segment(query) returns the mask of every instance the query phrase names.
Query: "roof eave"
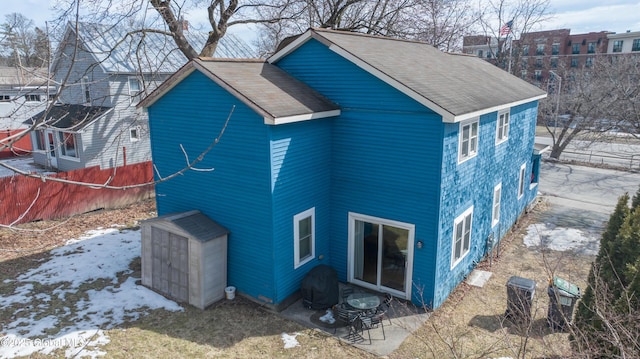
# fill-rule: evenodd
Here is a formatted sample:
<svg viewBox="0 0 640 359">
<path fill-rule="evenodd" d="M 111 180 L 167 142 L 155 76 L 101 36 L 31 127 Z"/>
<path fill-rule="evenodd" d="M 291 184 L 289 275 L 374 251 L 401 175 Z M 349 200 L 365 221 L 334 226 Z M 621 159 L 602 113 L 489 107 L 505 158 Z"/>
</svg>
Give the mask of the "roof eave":
<svg viewBox="0 0 640 359">
<path fill-rule="evenodd" d="M 506 109 L 537 100 L 547 97 L 546 93 L 543 94 L 528 98 L 487 108 L 463 114 L 459 115 L 455 115 L 448 117 L 443 117 L 443 122 L 450 123 L 457 123 L 486 114 Z"/>
<path fill-rule="evenodd" d="M 289 44 L 283 48 L 279 51 L 275 53 L 266 60 L 268 63 L 272 64 L 277 61 L 286 56 L 292 52 L 306 42 L 312 37 L 312 31 L 313 30 L 309 29 Z"/>
<path fill-rule="evenodd" d="M 341 109 L 334 109 L 334 110 L 315 112 L 305 114 L 285 116 L 280 117 L 266 116 L 264 118 L 264 123 L 268 125 L 279 125 L 289 123 L 300 122 L 310 120 L 339 116 L 341 113 Z"/>
<path fill-rule="evenodd" d="M 110 108 L 100 115 L 85 124 L 84 124 L 76 131 L 74 132 L 80 133 L 84 133 L 88 127 L 105 117 L 114 110 L 114 108 Z"/>
<path fill-rule="evenodd" d="M 447 110 L 390 76 L 336 44 L 331 42 L 312 29 L 310 29 L 285 47 L 266 60 L 270 63 L 274 63 L 292 52 L 310 39 L 313 38 L 323 43 L 332 51 L 356 65 L 409 97 L 440 115 L 445 123 L 457 123 L 474 117 L 526 103 L 546 97 L 546 93 L 521 100 L 508 103 L 460 115 L 456 115 Z"/>
<path fill-rule="evenodd" d="M 135 107 L 142 108 L 147 108 L 154 104 L 158 100 L 162 97 L 185 78 L 191 74 L 192 72 L 196 70 L 196 66 L 194 62 L 190 61 L 183 66 L 166 80 L 160 84 L 157 88 L 139 102 Z"/>
</svg>

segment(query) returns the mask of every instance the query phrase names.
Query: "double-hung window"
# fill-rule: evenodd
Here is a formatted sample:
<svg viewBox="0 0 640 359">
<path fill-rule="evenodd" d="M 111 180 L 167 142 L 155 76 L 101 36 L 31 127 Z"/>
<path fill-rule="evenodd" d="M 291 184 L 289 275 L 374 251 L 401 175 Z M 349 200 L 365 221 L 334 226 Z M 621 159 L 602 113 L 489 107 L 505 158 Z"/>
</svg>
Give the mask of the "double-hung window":
<svg viewBox="0 0 640 359">
<path fill-rule="evenodd" d="M 45 135 L 44 130 L 40 129 L 34 131 L 35 141 L 35 146 L 36 150 L 40 150 L 42 151 L 47 150 L 46 145 L 47 147 L 45 140 Z"/>
<path fill-rule="evenodd" d="M 478 147 L 478 139 L 479 123 L 478 119 L 476 119 L 471 121 L 462 123 L 460 124 L 459 139 L 459 152 L 458 163 L 463 162 L 477 155 Z"/>
<path fill-rule="evenodd" d="M 509 110 L 507 111 L 498 113 L 497 127 L 496 136 L 496 144 L 502 143 L 508 139 L 510 116 Z"/>
<path fill-rule="evenodd" d="M 501 183 L 500 183 L 494 187 L 493 195 L 492 216 L 492 227 L 499 223 L 500 217 L 501 192 L 502 188 L 501 187 Z"/>
<path fill-rule="evenodd" d="M 130 102 L 133 103 L 137 102 L 139 98 L 139 94 L 141 93 L 141 84 L 139 79 L 135 77 L 129 77 L 128 80 L 128 85 L 130 98 Z"/>
<path fill-rule="evenodd" d="M 310 209 L 305 211 L 294 216 L 293 224 L 294 230 L 294 268 L 297 268 L 310 261 L 315 257 L 315 208 Z"/>
<path fill-rule="evenodd" d="M 622 40 L 615 40 L 613 44 L 612 52 L 622 52 L 623 46 L 624 41 Z"/>
<path fill-rule="evenodd" d="M 451 268 L 454 268 L 468 253 L 470 249 L 473 208 L 472 206 L 455 219 L 454 223 L 452 249 Z"/>
<path fill-rule="evenodd" d="M 526 163 L 523 163 L 520 169 L 519 175 L 518 194 L 518 199 L 520 199 L 524 194 L 526 179 Z"/>
<path fill-rule="evenodd" d="M 81 85 L 82 89 L 83 97 L 85 104 L 90 104 L 91 102 L 91 95 L 90 91 L 89 80 L 86 76 L 81 79 Z"/>
</svg>

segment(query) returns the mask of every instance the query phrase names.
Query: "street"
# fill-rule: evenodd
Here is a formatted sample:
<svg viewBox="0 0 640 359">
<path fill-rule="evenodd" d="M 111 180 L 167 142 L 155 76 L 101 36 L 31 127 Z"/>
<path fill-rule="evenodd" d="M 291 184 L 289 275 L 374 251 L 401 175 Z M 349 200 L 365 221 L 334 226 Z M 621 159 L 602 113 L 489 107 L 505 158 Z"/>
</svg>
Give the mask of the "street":
<svg viewBox="0 0 640 359">
<path fill-rule="evenodd" d="M 597 253 L 601 234 L 617 202 L 618 198 L 626 192 L 631 196 L 635 194 L 640 184 L 640 173 L 589 167 L 550 162 L 543 162 L 541 166 L 541 173 L 539 193 L 549 205 L 548 209 L 541 213 L 538 219 L 551 234 L 556 228 L 562 233 L 562 229 L 572 228 L 580 231 L 578 237 L 554 234 L 548 236 L 549 245 L 559 245 L 551 242 L 575 242 L 570 244 L 574 247 L 581 247 L 578 252 L 593 255 Z"/>
</svg>

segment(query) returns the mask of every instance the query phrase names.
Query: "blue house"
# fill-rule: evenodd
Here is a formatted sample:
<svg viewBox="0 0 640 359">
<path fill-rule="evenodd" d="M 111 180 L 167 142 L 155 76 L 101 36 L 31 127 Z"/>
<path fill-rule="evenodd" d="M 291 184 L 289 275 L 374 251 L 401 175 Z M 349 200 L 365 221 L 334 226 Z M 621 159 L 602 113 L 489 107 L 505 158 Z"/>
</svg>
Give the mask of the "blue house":
<svg viewBox="0 0 640 359">
<path fill-rule="evenodd" d="M 175 173 L 206 150 L 222 132 L 218 142 L 191 171 L 156 186 L 158 215 L 198 209 L 228 229 L 228 283 L 249 297 L 281 309 L 298 293 L 301 279 L 313 267 L 324 263 L 336 269 L 340 280 L 383 292 L 433 308 L 438 307 L 483 257 L 491 244 L 501 238 L 536 197 L 540 154 L 534 145 L 538 100 L 546 95 L 543 91 L 476 57 L 445 53 L 423 43 L 321 29 L 309 29 L 265 61 L 200 58 L 189 62 L 139 105 L 149 111 L 153 161 L 159 178 Z"/>
</svg>

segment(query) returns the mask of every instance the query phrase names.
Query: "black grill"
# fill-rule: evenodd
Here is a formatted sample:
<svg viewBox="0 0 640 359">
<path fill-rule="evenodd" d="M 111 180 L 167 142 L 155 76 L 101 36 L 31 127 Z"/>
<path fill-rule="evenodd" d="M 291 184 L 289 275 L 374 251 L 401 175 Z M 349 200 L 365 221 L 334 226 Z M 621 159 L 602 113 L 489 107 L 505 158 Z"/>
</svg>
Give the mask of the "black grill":
<svg viewBox="0 0 640 359">
<path fill-rule="evenodd" d="M 303 300 L 303 305 L 307 308 L 315 310 L 319 310 L 329 308 L 338 303 L 339 293 L 339 286 L 336 270 L 326 265 L 320 265 L 315 267 L 307 273 L 301 284 L 301 289 Z"/>
</svg>

